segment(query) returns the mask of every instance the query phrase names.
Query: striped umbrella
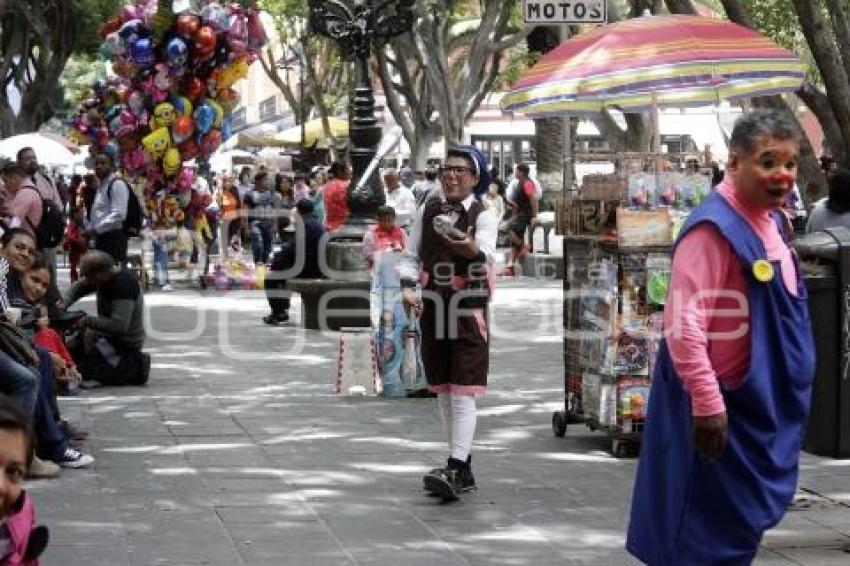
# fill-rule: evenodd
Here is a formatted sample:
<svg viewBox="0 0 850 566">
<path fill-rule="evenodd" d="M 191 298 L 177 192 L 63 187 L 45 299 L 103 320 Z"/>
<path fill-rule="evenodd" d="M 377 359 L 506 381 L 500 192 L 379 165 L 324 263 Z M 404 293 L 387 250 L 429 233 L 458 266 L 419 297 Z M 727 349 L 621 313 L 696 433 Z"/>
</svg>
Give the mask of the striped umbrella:
<svg viewBox="0 0 850 566">
<path fill-rule="evenodd" d="M 670 15 L 635 18 L 596 28 L 566 41 L 538 61 L 500 102 L 504 112 L 518 112 L 530 117 L 594 113 L 613 107 L 624 112 L 638 112 L 660 107 L 704 106 L 716 103 L 721 99 L 736 99 L 794 91 L 800 88 L 805 77 L 805 68 L 796 55 L 778 46 L 753 30 L 727 21 L 688 15 Z"/>
</svg>

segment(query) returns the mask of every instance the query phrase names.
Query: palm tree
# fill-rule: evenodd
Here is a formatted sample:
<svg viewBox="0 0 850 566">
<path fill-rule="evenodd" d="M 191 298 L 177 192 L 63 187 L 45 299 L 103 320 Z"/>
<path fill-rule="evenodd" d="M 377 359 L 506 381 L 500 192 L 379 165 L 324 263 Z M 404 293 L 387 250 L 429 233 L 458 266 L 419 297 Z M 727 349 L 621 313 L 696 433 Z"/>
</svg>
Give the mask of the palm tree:
<svg viewBox="0 0 850 566">
<path fill-rule="evenodd" d="M 564 136 L 563 128 L 564 120 L 559 117 L 535 119 L 535 136 L 533 145 L 536 153 L 537 175 L 546 191 L 561 188 L 563 171 Z M 530 53 L 544 54 L 557 47 L 560 41 L 560 35 L 556 27 L 537 26 L 530 34 L 527 39 L 527 48 Z"/>
</svg>

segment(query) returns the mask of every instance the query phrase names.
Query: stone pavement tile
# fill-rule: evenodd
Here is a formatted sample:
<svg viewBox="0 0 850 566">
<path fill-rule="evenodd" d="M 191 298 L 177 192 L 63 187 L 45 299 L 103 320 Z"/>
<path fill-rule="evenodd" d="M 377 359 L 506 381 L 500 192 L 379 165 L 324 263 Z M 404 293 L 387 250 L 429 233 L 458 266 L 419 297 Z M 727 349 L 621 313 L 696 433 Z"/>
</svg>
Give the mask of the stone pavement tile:
<svg viewBox="0 0 850 566">
<path fill-rule="evenodd" d="M 41 566 L 92 566 L 97 565 L 126 566 L 130 564 L 126 547 L 113 537 L 108 538 L 99 539 L 91 538 L 86 540 L 92 542 L 84 544 L 65 544 L 57 543 L 52 540 L 40 560 Z M 51 537 L 55 534 L 51 530 Z"/>
<path fill-rule="evenodd" d="M 208 450 L 193 450 L 187 451 L 183 455 L 189 464 L 198 466 L 221 465 L 227 462 L 238 466 L 257 467 L 267 466 L 270 460 L 261 449 L 252 445 L 246 446 L 235 443 L 222 442 L 217 448 Z"/>
<path fill-rule="evenodd" d="M 215 509 L 220 519 L 225 525 L 230 526 L 237 524 L 264 524 L 281 521 L 288 522 L 318 522 L 317 518 L 314 512 L 303 503 L 298 501 L 289 501 L 272 506 L 259 506 L 255 505 L 245 506 L 216 506 Z"/>
<path fill-rule="evenodd" d="M 316 557 L 318 563 L 338 563 L 328 561 L 337 561 L 344 563 L 349 557 L 337 543 L 336 539 L 317 521 L 308 522 L 278 520 L 265 524 L 241 523 L 227 525 L 229 533 L 245 563 L 252 564 L 278 558 L 281 564 L 298 564 L 293 559 L 294 555 L 307 560 L 302 564 L 311 564 L 312 557 Z"/>
<path fill-rule="evenodd" d="M 808 566 L 846 566 L 850 561 L 850 550 L 846 547 L 824 547 L 814 548 L 798 548 L 780 549 L 776 551 L 781 557 L 793 563 Z"/>
<path fill-rule="evenodd" d="M 463 556 L 447 548 L 430 548 L 417 542 L 399 544 L 394 548 L 385 550 L 373 549 L 352 552 L 360 566 L 397 566 L 400 562 L 399 557 L 403 556 L 404 566 L 469 566 L 470 562 Z"/>
<path fill-rule="evenodd" d="M 104 473 L 100 475 L 104 488 L 115 494 L 132 495 L 174 493 L 190 494 L 198 494 L 206 492 L 208 488 L 201 474 L 190 467 L 175 468 L 171 469 L 158 467 L 144 467 L 122 469 L 113 473 Z"/>
<path fill-rule="evenodd" d="M 850 537 L 830 528 L 815 523 L 805 517 L 790 513 L 783 518 L 778 526 L 765 533 L 762 545 L 773 550 L 793 548 L 828 547 L 840 546 L 850 544 Z"/>
<path fill-rule="evenodd" d="M 236 565 L 242 563 L 227 532 L 213 509 L 206 512 L 171 512 L 140 510 L 123 513 L 127 531 L 126 536 L 131 565 L 165 564 L 184 564 L 188 565 L 205 564 L 225 564 Z"/>
<path fill-rule="evenodd" d="M 274 492 L 288 487 L 288 484 L 284 481 L 283 477 L 270 479 L 266 478 L 243 477 L 238 478 L 211 476 L 205 476 L 202 481 L 211 495 L 222 493 L 263 493 Z"/>
<path fill-rule="evenodd" d="M 788 566 L 797 565 L 798 563 L 780 554 L 776 551 L 771 550 L 761 547 L 754 562 L 757 566 Z"/>
</svg>

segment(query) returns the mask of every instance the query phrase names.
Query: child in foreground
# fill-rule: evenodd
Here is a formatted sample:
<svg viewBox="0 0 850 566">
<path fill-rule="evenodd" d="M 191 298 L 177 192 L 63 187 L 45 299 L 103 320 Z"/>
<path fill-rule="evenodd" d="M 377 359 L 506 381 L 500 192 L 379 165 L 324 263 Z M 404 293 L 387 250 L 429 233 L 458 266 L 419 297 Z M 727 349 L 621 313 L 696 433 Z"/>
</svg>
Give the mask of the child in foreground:
<svg viewBox="0 0 850 566">
<path fill-rule="evenodd" d="M 0 564 L 8 566 L 39 566 L 38 558 L 46 548 L 48 541 L 48 529 L 43 526 L 35 527 L 35 507 L 23 487 L 23 480 L 33 456 L 33 442 L 27 419 L 8 397 L 0 394 L 0 473 L 4 476 L 0 483 L 0 543 Z"/>
</svg>

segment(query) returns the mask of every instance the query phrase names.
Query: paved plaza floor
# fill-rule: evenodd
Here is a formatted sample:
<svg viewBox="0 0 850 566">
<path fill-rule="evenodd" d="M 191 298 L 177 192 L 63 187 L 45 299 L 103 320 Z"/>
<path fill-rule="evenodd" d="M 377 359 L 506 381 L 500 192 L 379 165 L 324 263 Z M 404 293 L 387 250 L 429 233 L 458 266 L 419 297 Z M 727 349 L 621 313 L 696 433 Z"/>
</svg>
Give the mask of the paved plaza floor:
<svg viewBox="0 0 850 566">
<path fill-rule="evenodd" d="M 560 283 L 521 279 L 502 283 L 496 293 L 489 395 L 480 401 L 479 431 L 473 456 L 480 490 L 449 506 L 422 494 L 421 475 L 446 457 L 435 401 L 334 397 L 333 369 L 339 335 L 300 330 L 295 323 L 273 329 L 261 323 L 267 304 L 259 293 L 150 293 L 147 298 L 153 371 L 147 388 L 100 389 L 60 401 L 67 416 L 90 432 L 88 447 L 97 460 L 93 470 L 65 471 L 58 480 L 29 482 L 42 521 L 50 526 L 52 541 L 42 563 L 48 566 L 180 565 L 359 566 L 474 566 L 635 565 L 622 549 L 635 460 L 612 458 L 606 436 L 572 424 L 565 439 L 552 436 L 551 413 L 563 403 Z M 767 535 L 758 565 L 847 565 L 850 559 L 850 462 L 804 457 L 800 497 L 781 525 Z M 300 317 L 296 300 L 293 321 Z"/>
</svg>

